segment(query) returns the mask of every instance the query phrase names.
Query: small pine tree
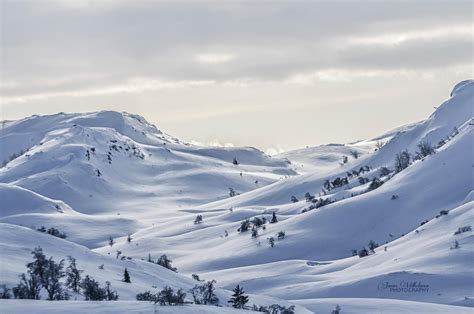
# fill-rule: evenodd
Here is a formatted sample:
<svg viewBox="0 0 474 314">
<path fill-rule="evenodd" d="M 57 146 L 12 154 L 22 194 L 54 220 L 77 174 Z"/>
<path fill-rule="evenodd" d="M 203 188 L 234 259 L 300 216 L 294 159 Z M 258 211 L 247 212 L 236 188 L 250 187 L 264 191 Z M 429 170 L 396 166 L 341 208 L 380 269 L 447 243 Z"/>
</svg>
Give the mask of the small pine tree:
<svg viewBox="0 0 474 314">
<path fill-rule="evenodd" d="M 235 156 L 233 159 L 233 165 L 239 165 L 239 163 L 236 158 Z"/>
<path fill-rule="evenodd" d="M 277 223 L 278 221 L 277 217 L 275 212 L 272 213 L 272 218 L 270 222 L 271 223 Z"/>
<path fill-rule="evenodd" d="M 130 243 L 131 243 L 132 239 L 131 235 L 129 233 L 127 237 L 127 242 Z"/>
<path fill-rule="evenodd" d="M 299 201 L 294 195 L 290 197 L 292 198 L 290 199 L 292 203 L 295 203 Z"/>
<path fill-rule="evenodd" d="M 232 296 L 228 302 L 232 304 L 232 307 L 240 309 L 242 309 L 244 308 L 246 303 L 248 303 L 248 296 L 244 294 L 245 292 L 238 284 L 233 291 L 234 292 L 232 295 Z"/>
<path fill-rule="evenodd" d="M 114 244 L 115 243 L 113 238 L 110 236 L 109 239 L 109 245 L 112 247 Z"/>
<path fill-rule="evenodd" d="M 123 280 L 122 281 L 127 283 L 131 283 L 130 275 L 127 269 L 128 268 L 125 268 L 123 276 Z"/>
</svg>

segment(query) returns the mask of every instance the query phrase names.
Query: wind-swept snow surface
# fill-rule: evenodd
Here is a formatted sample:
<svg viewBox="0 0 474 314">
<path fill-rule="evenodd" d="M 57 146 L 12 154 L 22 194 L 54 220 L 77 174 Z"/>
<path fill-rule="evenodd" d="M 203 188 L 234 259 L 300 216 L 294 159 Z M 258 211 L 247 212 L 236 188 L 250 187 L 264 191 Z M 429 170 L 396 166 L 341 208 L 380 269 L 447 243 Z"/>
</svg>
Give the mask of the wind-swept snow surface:
<svg viewBox="0 0 474 314">
<path fill-rule="evenodd" d="M 85 302 L 80 294 L 73 294 L 78 301 L 57 302 L 10 300 L 0 302 L 0 308 L 13 313 L 35 310 L 39 312 L 153 312 L 157 308 L 153 304 L 134 301 L 136 294 L 148 290 L 157 291 L 167 285 L 188 290 L 197 283 L 190 274 L 197 274 L 204 280 L 216 280 L 220 307 L 189 305 L 177 308 L 158 308 L 159 313 L 233 313 L 227 302 L 234 287 L 239 283 L 250 295 L 249 305 L 297 304 L 296 313 L 329 313 L 339 304 L 343 313 L 471 313 L 474 305 L 474 262 L 473 121 L 472 114 L 474 81 L 465 81 L 456 85 L 450 97 L 426 120 L 406 125 L 373 138 L 348 144 L 333 144 L 300 149 L 271 157 L 254 148 L 223 148 L 194 146 L 183 142 L 161 131 L 140 116 L 108 111 L 84 114 L 59 114 L 48 116 L 34 116 L 16 121 L 4 121 L 0 133 L 0 159 L 5 161 L 0 171 L 0 283 L 10 288 L 17 284 L 33 249 L 41 245 L 45 254 L 59 260 L 71 255 L 76 257 L 79 267 L 102 283 L 109 280 L 121 299 L 99 307 L 95 302 Z M 145 260 L 156 259 L 163 254 L 171 258 L 178 274 Z M 42 226 L 56 228 L 68 236 L 65 240 L 35 230 Z M 397 155 L 410 157 L 410 162 L 397 169 L 394 162 Z M 124 267 L 130 271 L 132 284 L 121 282 Z"/>
</svg>

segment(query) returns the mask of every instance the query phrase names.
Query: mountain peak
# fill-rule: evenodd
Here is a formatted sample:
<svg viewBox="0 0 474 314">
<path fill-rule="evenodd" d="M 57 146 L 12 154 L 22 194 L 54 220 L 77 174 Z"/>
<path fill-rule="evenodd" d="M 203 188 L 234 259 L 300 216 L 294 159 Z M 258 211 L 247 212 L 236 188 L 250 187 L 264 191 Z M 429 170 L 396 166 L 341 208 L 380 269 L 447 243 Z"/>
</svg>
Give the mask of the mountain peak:
<svg viewBox="0 0 474 314">
<path fill-rule="evenodd" d="M 455 96 L 456 94 L 457 93 L 461 91 L 461 90 L 465 90 L 468 86 L 474 86 L 474 80 L 465 80 L 456 84 L 453 89 L 450 95 L 451 96 Z"/>
</svg>

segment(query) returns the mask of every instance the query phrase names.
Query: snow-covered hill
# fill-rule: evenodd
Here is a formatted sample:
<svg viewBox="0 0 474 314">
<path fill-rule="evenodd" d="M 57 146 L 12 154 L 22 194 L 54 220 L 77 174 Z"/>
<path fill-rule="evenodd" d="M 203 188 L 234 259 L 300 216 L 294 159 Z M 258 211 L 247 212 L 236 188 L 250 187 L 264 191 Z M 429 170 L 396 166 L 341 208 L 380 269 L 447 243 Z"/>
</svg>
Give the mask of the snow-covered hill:
<svg viewBox="0 0 474 314">
<path fill-rule="evenodd" d="M 116 236 L 118 231 L 129 232 L 138 231 L 139 227 L 150 226 L 156 220 L 161 221 L 164 217 L 177 214 L 176 208 L 184 208 L 229 197 L 230 188 L 237 194 L 270 184 L 285 176 L 295 174 L 287 161 L 273 158 L 254 148 L 230 148 L 200 147 L 184 143 L 160 131 L 139 116 L 114 112 L 100 112 L 88 114 L 60 114 L 49 116 L 33 116 L 17 121 L 4 123 L 0 133 L 1 158 L 8 162 L 0 171 L 0 182 L 21 187 L 46 197 L 63 201 L 77 212 L 88 216 L 79 216 L 93 224 L 91 228 L 107 219 L 115 231 L 107 229 L 108 234 L 94 235 L 96 240 L 105 240 L 109 235 Z M 86 231 L 81 240 L 79 233 L 74 240 L 87 245 L 98 244 L 89 238 L 90 233 Z M 10 210 L 13 195 L 1 203 L 2 211 Z M 60 224 L 71 223 L 64 215 L 51 216 Z M 73 234 L 75 228 L 64 227 Z M 34 212 L 23 210 L 23 214 L 30 214 Z"/>
<path fill-rule="evenodd" d="M 103 282 L 109 279 L 120 294 L 126 308 L 153 309 L 133 302 L 136 292 L 166 285 L 188 289 L 195 283 L 190 275 L 195 272 L 205 279 L 217 279 L 219 299 L 227 300 L 233 287 L 239 283 L 251 294 L 251 302 L 258 304 L 300 304 L 297 313 L 328 311 L 340 303 L 343 313 L 400 312 L 418 312 L 469 313 L 474 305 L 473 242 L 473 125 L 474 81 L 465 81 L 456 85 L 449 98 L 426 120 L 406 125 L 371 139 L 343 145 L 335 144 L 304 148 L 271 157 L 253 148 L 200 147 L 185 143 L 159 130 L 141 117 L 127 113 L 107 112 L 34 116 L 16 121 L 3 121 L 0 133 L 0 160 L 8 161 L 0 170 L 0 249 L 1 283 L 11 287 L 16 283 L 34 247 L 41 246 L 46 254 L 59 259 L 73 253 L 82 267 Z M 170 256 L 179 270 L 179 275 L 143 260 L 149 255 L 157 257 L 162 254 Z M 405 150 L 413 157 L 405 169 L 395 169 L 395 156 Z M 33 230 L 41 226 L 54 227 L 68 235 L 64 240 Z M 31 309 L 32 304 L 7 301 L 0 303 L 12 312 Z M 352 256 L 352 252 L 367 248 L 370 241 L 379 244 L 367 257 Z M 136 280 L 130 285 L 120 281 L 120 274 L 126 266 Z M 184 307 L 182 311 L 215 313 L 214 309 L 194 305 Z M 420 150 L 420 142 L 434 149 L 413 159 Z M 249 219 L 250 229 L 245 232 L 237 231 L 245 219 Z M 411 283 L 426 290 L 404 290 Z M 79 301 L 70 304 L 72 310 L 83 309 Z M 130 258 L 124 261 L 115 258 L 117 251 Z M 269 238 L 275 238 L 274 247 L 269 246 Z M 114 246 L 107 245 L 109 237 L 114 239 Z M 270 223 L 274 212 L 278 222 Z M 134 240 L 130 243 L 126 240 L 129 233 Z M 256 218 L 267 222 L 260 226 Z M 96 268 L 101 264 L 105 265 L 103 271 Z M 203 221 L 194 222 L 199 214 Z"/>
</svg>

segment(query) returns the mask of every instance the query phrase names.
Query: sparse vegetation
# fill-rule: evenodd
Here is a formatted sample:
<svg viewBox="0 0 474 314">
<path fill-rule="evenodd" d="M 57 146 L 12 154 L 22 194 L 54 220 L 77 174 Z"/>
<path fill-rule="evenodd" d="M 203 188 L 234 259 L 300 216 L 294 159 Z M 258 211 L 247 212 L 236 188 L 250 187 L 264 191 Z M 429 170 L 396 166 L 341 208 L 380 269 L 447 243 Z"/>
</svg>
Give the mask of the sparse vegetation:
<svg viewBox="0 0 474 314">
<path fill-rule="evenodd" d="M 459 227 L 457 231 L 453 234 L 455 235 L 458 235 L 462 233 L 472 231 L 472 229 L 470 225 L 469 226 Z"/>
<path fill-rule="evenodd" d="M 194 221 L 194 224 L 201 224 L 203 222 L 203 218 L 202 215 L 197 215 Z"/>
<path fill-rule="evenodd" d="M 66 233 L 62 233 L 57 229 L 53 227 L 51 227 L 48 229 L 47 229 L 43 226 L 41 226 L 41 227 L 36 230 L 42 232 L 43 232 L 51 235 L 56 237 L 64 239 L 67 238 L 67 237 Z"/>
<path fill-rule="evenodd" d="M 397 154 L 395 158 L 395 169 L 397 173 L 403 170 L 409 166 L 410 164 L 411 157 L 410 153 L 406 150 L 398 153 Z"/>
<path fill-rule="evenodd" d="M 359 156 L 359 152 L 355 150 L 351 150 L 350 152 L 351 156 L 355 159 L 358 159 L 360 155 Z"/>
<path fill-rule="evenodd" d="M 243 233 L 241 232 L 245 232 L 249 230 L 250 226 L 250 220 L 248 219 L 246 219 L 242 221 L 240 226 L 237 230 L 237 231 Z"/>
<path fill-rule="evenodd" d="M 431 144 L 430 143 L 426 141 L 421 141 L 417 146 L 419 150 L 416 154 L 417 158 L 420 159 L 430 155 L 434 153 L 435 151 Z"/>
<path fill-rule="evenodd" d="M 190 292 L 193 298 L 195 304 L 203 304 L 205 305 L 210 304 L 214 305 L 218 304 L 219 299 L 218 298 L 215 292 L 215 288 L 214 284 L 217 282 L 214 280 L 210 281 L 208 281 L 204 283 L 195 285 L 189 292 Z"/>
</svg>

